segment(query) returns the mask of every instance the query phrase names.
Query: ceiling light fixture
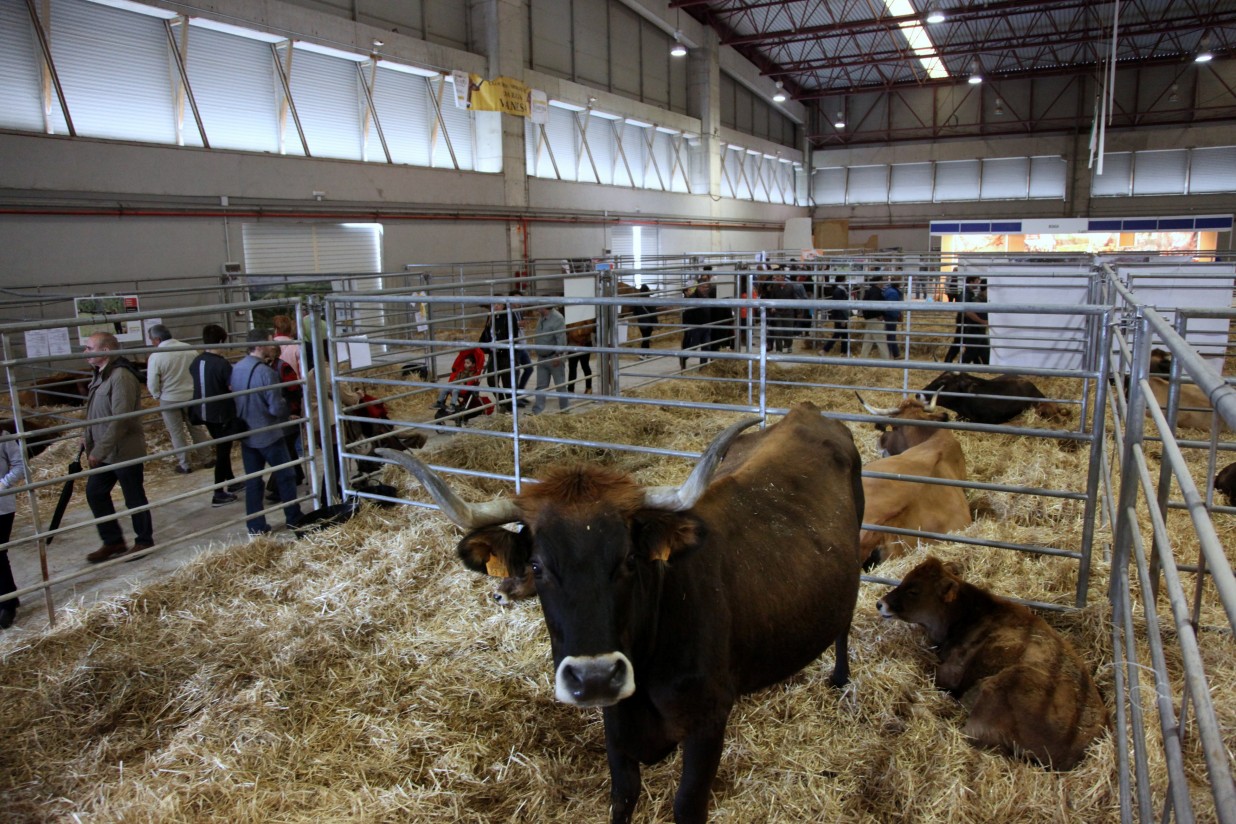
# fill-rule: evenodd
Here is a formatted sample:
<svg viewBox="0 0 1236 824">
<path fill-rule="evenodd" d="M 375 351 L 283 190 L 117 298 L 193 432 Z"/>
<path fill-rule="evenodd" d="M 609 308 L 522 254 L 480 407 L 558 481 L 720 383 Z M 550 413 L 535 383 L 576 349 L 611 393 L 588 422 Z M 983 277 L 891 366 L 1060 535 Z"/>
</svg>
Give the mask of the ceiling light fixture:
<svg viewBox="0 0 1236 824">
<path fill-rule="evenodd" d="M 937 6 L 933 4 L 928 6 L 925 18 L 925 22 L 929 24 L 937 24 L 945 21 L 946 17 L 942 10 Z"/>
<path fill-rule="evenodd" d="M 977 59 L 971 61 L 970 74 L 968 78 L 968 83 L 972 85 L 982 84 L 983 80 Z"/>
<path fill-rule="evenodd" d="M 838 111 L 836 115 L 836 119 L 833 125 L 837 129 L 842 129 L 846 126 L 844 115 L 842 111 Z"/>
<path fill-rule="evenodd" d="M 1170 90 L 1169 102 L 1174 103 L 1178 102 L 1178 84 L 1173 83 Z"/>
<path fill-rule="evenodd" d="M 671 56 L 676 57 L 683 57 L 687 55 L 688 51 L 685 45 L 681 41 L 681 31 L 675 31 L 675 42 L 670 51 Z"/>
<path fill-rule="evenodd" d="M 1002 116 L 1004 112 L 1001 100 L 997 99 L 995 106 L 995 115 Z"/>
<path fill-rule="evenodd" d="M 1210 37 L 1209 32 L 1203 34 L 1199 43 L 1198 52 L 1194 58 L 1194 62 L 1199 63 L 1206 63 L 1211 61 L 1214 55 L 1210 50 Z"/>
<path fill-rule="evenodd" d="M 786 101 L 787 97 L 784 91 L 783 81 L 778 80 L 776 83 L 776 91 L 771 99 L 777 103 L 782 103 Z"/>
</svg>

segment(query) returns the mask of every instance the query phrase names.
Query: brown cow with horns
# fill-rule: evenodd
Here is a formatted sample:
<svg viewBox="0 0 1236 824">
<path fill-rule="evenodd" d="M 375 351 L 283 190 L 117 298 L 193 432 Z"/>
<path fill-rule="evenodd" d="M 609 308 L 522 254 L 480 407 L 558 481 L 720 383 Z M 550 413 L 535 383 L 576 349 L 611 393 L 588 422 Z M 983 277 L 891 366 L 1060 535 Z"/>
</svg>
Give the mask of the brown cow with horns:
<svg viewBox="0 0 1236 824">
<path fill-rule="evenodd" d="M 950 430 L 904 423 L 908 421 L 944 422 L 949 420 L 948 412 L 922 397 L 904 399 L 897 407 L 874 409 L 855 393 L 869 414 L 896 419 L 890 423 L 880 422 L 875 425 L 880 434 L 879 447 L 885 456 L 866 465 L 866 471 L 898 476 L 913 476 L 963 482 L 967 477 L 966 458 L 959 443 Z M 868 525 L 940 533 L 959 531 L 973 522 L 965 491 L 959 487 L 889 478 L 864 477 L 862 481 L 866 502 L 865 520 Z M 872 566 L 905 553 L 904 539 L 900 534 L 864 529 L 861 535 L 860 551 L 865 565 Z"/>
<path fill-rule="evenodd" d="M 676 822 L 705 822 L 711 785 L 721 758 L 728 717 L 738 696 L 766 687 L 799 672 L 832 643 L 836 654 L 830 682 L 839 687 L 848 681 L 847 640 L 859 588 L 858 537 L 863 511 L 860 459 L 848 429 L 806 402 L 763 431 L 739 436 L 759 419 L 740 420 L 715 438 L 682 488 L 643 488 L 623 472 L 595 466 L 556 469 L 514 498 L 476 505 L 462 502 L 438 476 L 411 454 L 377 450 L 415 475 L 456 523 L 468 530 L 457 550 L 468 567 L 502 577 L 531 567 L 550 637 L 558 701 L 582 707 L 602 707 L 611 781 L 612 822 L 630 822 L 640 791 L 640 764 L 655 764 L 683 746 L 683 773 L 674 803 Z M 514 521 L 523 525 L 518 533 L 499 526 Z"/>
</svg>

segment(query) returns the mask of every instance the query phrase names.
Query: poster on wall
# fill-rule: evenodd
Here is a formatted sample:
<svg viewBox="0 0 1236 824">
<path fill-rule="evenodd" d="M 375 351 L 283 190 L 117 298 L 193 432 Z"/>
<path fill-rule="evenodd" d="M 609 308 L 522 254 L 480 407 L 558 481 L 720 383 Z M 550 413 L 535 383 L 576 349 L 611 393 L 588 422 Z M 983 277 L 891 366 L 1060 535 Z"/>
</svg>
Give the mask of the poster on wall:
<svg viewBox="0 0 1236 824">
<path fill-rule="evenodd" d="M 83 345 L 90 336 L 96 332 L 108 332 L 115 335 L 120 343 L 142 343 L 144 339 L 143 324 L 138 320 L 126 320 L 123 316 L 127 314 L 134 314 L 140 311 L 139 298 L 136 294 L 135 295 L 110 296 L 74 298 L 75 314 L 79 320 L 78 333 L 79 343 Z"/>
</svg>

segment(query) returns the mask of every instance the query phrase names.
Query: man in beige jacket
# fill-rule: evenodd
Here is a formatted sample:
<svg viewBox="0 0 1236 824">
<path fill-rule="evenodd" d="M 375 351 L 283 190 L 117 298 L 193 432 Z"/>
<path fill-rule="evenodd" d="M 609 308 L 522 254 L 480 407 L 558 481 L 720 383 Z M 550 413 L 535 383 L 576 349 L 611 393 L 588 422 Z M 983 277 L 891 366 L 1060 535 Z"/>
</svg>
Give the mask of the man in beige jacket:
<svg viewBox="0 0 1236 824">
<path fill-rule="evenodd" d="M 191 443 L 198 444 L 210 439 L 203 426 L 190 424 L 188 417 L 188 407 L 166 408 L 193 399 L 193 384 L 190 368 L 198 352 L 173 337 L 167 327 L 161 323 L 150 327 L 148 334 L 150 343 L 159 349 L 148 358 L 146 383 L 151 396 L 160 403 L 163 420 L 174 449 L 183 449 Z M 192 470 L 190 454 L 204 455 L 202 449 L 178 452 L 176 472 L 188 475 Z M 213 459 L 203 456 L 203 466 L 213 466 Z"/>
</svg>

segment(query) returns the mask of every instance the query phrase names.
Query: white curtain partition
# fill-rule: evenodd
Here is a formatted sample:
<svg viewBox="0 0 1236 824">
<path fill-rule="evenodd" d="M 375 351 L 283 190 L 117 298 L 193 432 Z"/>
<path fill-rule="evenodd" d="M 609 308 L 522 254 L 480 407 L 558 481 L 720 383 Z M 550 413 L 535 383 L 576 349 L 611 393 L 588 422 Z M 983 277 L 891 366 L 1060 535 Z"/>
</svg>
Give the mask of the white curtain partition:
<svg viewBox="0 0 1236 824">
<path fill-rule="evenodd" d="M 1082 368 L 1086 342 L 1083 316 L 1044 313 L 1032 314 L 989 312 L 989 330 L 991 345 L 991 365 L 1011 368 L 1030 367 L 1077 369 Z M 994 263 L 990 265 L 961 265 L 957 270 L 961 277 L 976 275 L 987 279 L 989 304 L 1031 305 L 1072 307 L 1086 303 L 1091 275 L 1089 267 L 1053 266 L 1015 266 Z"/>
<path fill-rule="evenodd" d="M 1172 265 L 1150 264 L 1118 267 L 1118 275 L 1142 303 L 1153 306 L 1170 320 L 1175 318 L 1175 309 L 1192 308 L 1226 309 L 1231 306 L 1233 286 L 1236 275 L 1236 264 L 1204 264 Z M 1189 318 L 1186 337 L 1190 344 L 1217 372 L 1222 373 L 1228 339 L 1230 320 L 1224 318 Z"/>
</svg>

